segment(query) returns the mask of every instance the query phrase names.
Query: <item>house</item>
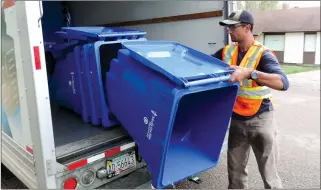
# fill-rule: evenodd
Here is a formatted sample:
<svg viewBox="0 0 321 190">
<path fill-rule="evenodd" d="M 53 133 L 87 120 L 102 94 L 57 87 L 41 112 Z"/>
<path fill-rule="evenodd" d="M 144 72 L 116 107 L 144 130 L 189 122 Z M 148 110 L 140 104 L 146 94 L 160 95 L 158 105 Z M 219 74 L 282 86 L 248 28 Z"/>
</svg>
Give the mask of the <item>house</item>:
<svg viewBox="0 0 321 190">
<path fill-rule="evenodd" d="M 320 64 L 320 7 L 312 7 L 310 8 L 301 8 L 283 9 L 268 11 L 253 12 L 253 14 L 255 21 L 253 33 L 257 40 L 266 46 L 275 51 L 279 62 L 291 64 Z"/>
</svg>

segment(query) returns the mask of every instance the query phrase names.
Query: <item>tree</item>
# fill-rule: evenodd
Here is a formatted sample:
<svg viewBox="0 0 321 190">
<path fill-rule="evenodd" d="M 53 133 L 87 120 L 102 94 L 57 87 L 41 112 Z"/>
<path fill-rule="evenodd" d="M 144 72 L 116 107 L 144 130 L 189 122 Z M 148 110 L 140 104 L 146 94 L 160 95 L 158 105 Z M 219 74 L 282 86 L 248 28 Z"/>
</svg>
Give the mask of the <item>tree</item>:
<svg viewBox="0 0 321 190">
<path fill-rule="evenodd" d="M 237 1 L 237 9 L 241 9 L 246 10 L 252 12 L 250 11 L 267 10 L 273 10 L 278 9 L 279 1 Z"/>
<path fill-rule="evenodd" d="M 259 10 L 274 10 L 278 8 L 278 6 L 279 2 L 277 1 L 258 1 L 259 3 Z"/>
</svg>

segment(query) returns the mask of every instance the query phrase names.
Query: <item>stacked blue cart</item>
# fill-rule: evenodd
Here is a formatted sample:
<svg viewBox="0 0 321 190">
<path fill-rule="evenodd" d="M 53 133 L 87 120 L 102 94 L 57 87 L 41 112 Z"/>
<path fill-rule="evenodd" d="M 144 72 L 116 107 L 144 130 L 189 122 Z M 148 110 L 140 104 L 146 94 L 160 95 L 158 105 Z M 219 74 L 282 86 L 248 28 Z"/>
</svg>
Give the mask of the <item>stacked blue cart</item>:
<svg viewBox="0 0 321 190">
<path fill-rule="evenodd" d="M 56 61 L 55 70 L 50 80 L 50 93 L 52 98 L 61 106 L 71 109 L 82 116 L 83 121 L 87 123 L 91 123 L 95 125 L 101 125 L 105 127 L 110 127 L 117 123 L 115 120 L 110 119 L 110 113 L 106 104 L 102 73 L 109 71 L 110 60 L 117 55 L 117 52 L 121 47 L 120 41 L 136 40 L 138 41 L 145 40 L 144 36 L 146 32 L 134 30 L 118 28 L 94 27 L 63 27 L 61 31 L 55 32 L 58 36 L 66 41 L 65 43 L 57 44 L 52 51 Z"/>
<path fill-rule="evenodd" d="M 110 110 L 138 144 L 140 154 L 148 165 L 149 170 L 152 174 L 152 183 L 155 188 L 163 188 L 213 167 L 217 164 L 239 87 L 239 83 L 228 83 L 232 71 L 226 69 L 228 65 L 217 59 L 185 46 L 174 42 L 154 41 L 143 41 L 141 42 L 122 42 L 123 49 L 118 51 L 118 57 L 112 60 L 110 67 L 110 71 L 106 73 L 106 79 L 107 99 Z"/>
<path fill-rule="evenodd" d="M 120 123 L 128 132 L 137 144 L 139 153 L 146 162 L 152 175 L 152 183 L 155 188 L 163 188 L 216 166 L 218 162 L 221 150 L 240 84 L 228 82 L 230 75 L 233 71 L 226 69 L 228 65 L 220 60 L 178 43 L 163 41 L 148 41 L 144 38 L 145 32 L 133 30 L 98 27 L 69 27 L 55 33 L 66 42 L 55 46 L 53 52 L 56 62 L 55 69 L 51 79 L 50 93 L 53 99 L 62 106 L 73 110 L 81 116 L 85 122 L 109 127 Z"/>
</svg>

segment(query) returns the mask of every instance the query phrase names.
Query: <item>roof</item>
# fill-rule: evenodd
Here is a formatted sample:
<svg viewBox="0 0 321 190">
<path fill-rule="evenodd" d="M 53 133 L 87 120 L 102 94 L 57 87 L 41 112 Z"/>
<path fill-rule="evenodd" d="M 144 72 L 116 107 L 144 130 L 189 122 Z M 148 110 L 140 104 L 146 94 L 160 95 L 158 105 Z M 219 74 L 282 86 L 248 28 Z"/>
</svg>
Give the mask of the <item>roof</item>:
<svg viewBox="0 0 321 190">
<path fill-rule="evenodd" d="M 263 32 L 263 33 L 272 32 L 276 33 L 277 32 L 313 32 L 320 31 L 320 7 L 311 7 L 309 8 L 301 8 L 283 9 L 268 11 L 253 12 L 254 20 L 254 25 L 253 34 L 258 35 Z"/>
</svg>

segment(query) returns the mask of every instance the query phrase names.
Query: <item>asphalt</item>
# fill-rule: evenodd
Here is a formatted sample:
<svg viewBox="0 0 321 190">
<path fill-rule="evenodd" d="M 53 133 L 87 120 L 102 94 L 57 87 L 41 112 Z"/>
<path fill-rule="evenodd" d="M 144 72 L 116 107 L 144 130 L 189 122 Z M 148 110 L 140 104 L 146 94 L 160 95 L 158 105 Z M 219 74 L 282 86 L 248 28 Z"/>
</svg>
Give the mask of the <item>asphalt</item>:
<svg viewBox="0 0 321 190">
<path fill-rule="evenodd" d="M 276 117 L 279 130 L 279 138 L 280 158 L 278 168 L 279 174 L 283 184 L 283 188 L 288 189 L 299 189 L 303 188 L 310 189 L 320 189 L 320 71 L 314 71 L 289 75 L 290 85 L 289 90 L 284 92 L 276 91 L 273 92 L 276 105 Z M 226 143 L 225 141 L 220 160 L 216 168 L 206 171 L 199 176 L 203 182 L 198 184 L 185 180 L 174 185 L 176 188 L 195 189 L 226 189 L 228 182 L 227 175 L 226 152 Z M 141 183 L 146 185 L 142 187 L 149 188 L 148 181 L 152 178 L 145 167 L 133 173 L 128 177 L 107 185 L 101 188 L 121 188 L 121 189 L 138 187 Z M 248 165 L 249 173 L 249 188 L 254 189 L 260 189 L 264 188 L 257 166 L 253 152 L 251 153 Z M 12 187 L 16 189 L 25 187 L 21 182 L 14 177 L 9 177 L 8 172 L 2 172 L 1 187 L 3 189 Z"/>
</svg>

